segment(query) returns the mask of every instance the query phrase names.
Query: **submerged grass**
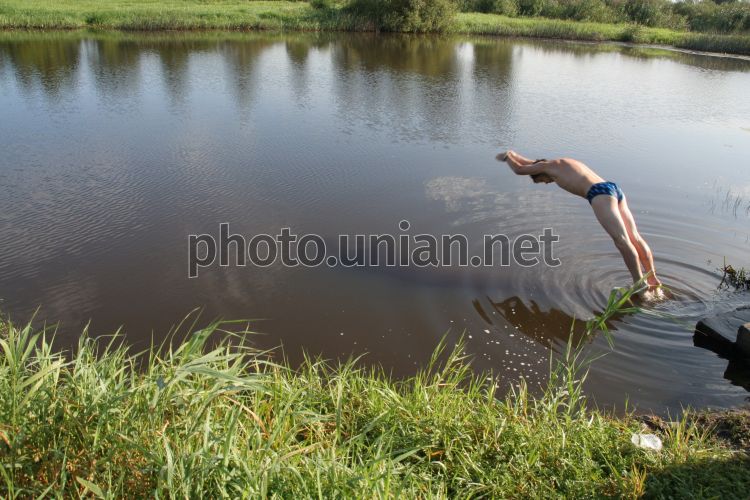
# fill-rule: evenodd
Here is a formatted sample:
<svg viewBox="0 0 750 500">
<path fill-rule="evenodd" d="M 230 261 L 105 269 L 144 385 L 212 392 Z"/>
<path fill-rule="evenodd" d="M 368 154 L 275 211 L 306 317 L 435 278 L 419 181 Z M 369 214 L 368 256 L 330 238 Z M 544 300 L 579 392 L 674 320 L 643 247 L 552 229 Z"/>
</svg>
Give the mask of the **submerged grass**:
<svg viewBox="0 0 750 500">
<path fill-rule="evenodd" d="M 376 26 L 372 22 L 335 3 L 325 8 L 312 8 L 308 2 L 223 0 L 206 1 L 190 0 L 3 0 L 0 4 L 0 29 L 76 29 L 87 28 L 143 31 L 208 29 L 237 30 L 370 31 Z M 750 35 L 718 35 L 693 33 L 624 23 L 614 24 L 539 18 L 518 18 L 492 14 L 474 13 L 458 13 L 444 31 L 456 33 L 549 38 L 594 41 L 617 41 L 650 44 L 665 44 L 687 49 L 750 55 Z"/>
<path fill-rule="evenodd" d="M 278 497 L 551 497 L 641 496 L 681 497 L 698 491 L 707 496 L 730 498 L 750 494 L 750 466 L 745 453 L 722 446 L 688 418 L 660 430 L 665 447 L 661 452 L 642 450 L 630 444 L 631 432 L 640 432 L 642 424 L 632 417 L 618 418 L 588 408 L 580 387 L 586 372 L 580 350 L 569 348 L 552 370 L 549 384 L 543 395 L 531 396 L 523 381 L 503 395 L 491 378 L 473 373 L 460 345 L 452 349 L 439 344 L 428 367 L 411 378 L 395 381 L 376 368 L 364 368 L 354 361 L 332 365 L 311 358 L 296 370 L 272 362 L 268 354 L 254 350 L 238 336 L 224 331 L 226 324 L 214 323 L 196 331 L 180 344 L 154 348 L 132 356 L 118 338 L 93 340 L 84 332 L 76 350 L 67 356 L 52 350 L 48 334 L 3 320 L 0 327 L 0 493 L 6 498 L 39 496 Z M 614 294 L 603 317 L 588 324 L 591 333 L 626 302 Z"/>
</svg>

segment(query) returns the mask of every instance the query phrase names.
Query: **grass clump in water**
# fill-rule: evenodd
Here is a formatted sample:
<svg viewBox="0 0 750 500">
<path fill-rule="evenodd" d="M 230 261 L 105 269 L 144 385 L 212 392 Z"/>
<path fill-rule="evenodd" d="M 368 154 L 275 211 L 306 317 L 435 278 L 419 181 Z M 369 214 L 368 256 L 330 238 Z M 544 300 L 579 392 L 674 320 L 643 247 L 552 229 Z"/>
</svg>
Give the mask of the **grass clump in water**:
<svg viewBox="0 0 750 500">
<path fill-rule="evenodd" d="M 720 289 L 728 289 L 732 288 L 736 291 L 750 291 L 750 270 L 748 270 L 743 267 L 736 268 L 729 264 L 728 265 L 725 260 L 724 265 L 717 270 L 722 273 L 722 278 L 718 287 Z"/>
<path fill-rule="evenodd" d="M 428 366 L 413 377 L 394 381 L 379 368 L 365 368 L 353 360 L 334 365 L 310 358 L 296 369 L 272 362 L 268 354 L 254 350 L 237 335 L 223 331 L 226 324 L 214 323 L 191 334 L 183 344 L 154 348 L 134 356 L 117 339 L 95 341 L 84 332 L 75 351 L 67 357 L 52 350 L 47 334 L 3 320 L 0 324 L 0 494 L 7 498 L 39 496 L 280 497 L 549 497 L 636 496 L 648 494 L 677 497 L 697 489 L 716 497 L 750 492 L 750 470 L 745 453 L 714 443 L 709 434 L 685 419 L 660 431 L 665 447 L 660 453 L 639 449 L 630 444 L 631 433 L 641 431 L 641 424 L 629 415 L 619 419 L 588 407 L 580 386 L 586 376 L 581 351 L 569 348 L 552 370 L 549 385 L 542 394 L 532 395 L 523 380 L 506 394 L 501 394 L 493 379 L 473 373 L 459 343 L 453 350 L 441 342 Z M 627 301 L 614 294 L 603 317 L 589 323 L 590 334 Z"/>
</svg>

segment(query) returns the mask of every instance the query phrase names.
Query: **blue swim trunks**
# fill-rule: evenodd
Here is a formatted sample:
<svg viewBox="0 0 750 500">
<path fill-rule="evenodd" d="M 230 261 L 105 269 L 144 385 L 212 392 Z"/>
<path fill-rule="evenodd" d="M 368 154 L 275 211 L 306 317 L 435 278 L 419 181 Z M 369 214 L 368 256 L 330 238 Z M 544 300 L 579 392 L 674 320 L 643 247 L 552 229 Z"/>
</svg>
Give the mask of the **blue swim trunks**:
<svg viewBox="0 0 750 500">
<path fill-rule="evenodd" d="M 614 197 L 618 200 L 618 203 L 622 201 L 624 197 L 623 191 L 613 182 L 600 182 L 592 185 L 585 196 L 591 205 L 593 198 L 599 195 L 606 195 Z"/>
</svg>

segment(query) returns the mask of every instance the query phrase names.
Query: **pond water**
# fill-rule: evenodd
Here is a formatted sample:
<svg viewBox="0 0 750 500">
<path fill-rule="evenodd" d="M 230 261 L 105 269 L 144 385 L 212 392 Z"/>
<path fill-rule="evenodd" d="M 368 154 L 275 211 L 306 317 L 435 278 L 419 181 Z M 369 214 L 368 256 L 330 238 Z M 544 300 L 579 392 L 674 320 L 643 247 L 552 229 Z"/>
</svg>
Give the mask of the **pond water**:
<svg viewBox="0 0 750 500">
<path fill-rule="evenodd" d="M 628 284 L 628 274 L 614 246 L 597 223 L 587 202 L 550 185 L 535 185 L 494 160 L 496 153 L 509 147 L 533 157 L 573 156 L 623 187 L 642 232 L 652 246 L 661 278 L 675 292 L 675 299 L 613 320 L 614 350 L 595 363 L 585 388 L 596 403 L 607 407 L 628 405 L 662 413 L 690 405 L 732 406 L 747 400 L 748 373 L 692 343 L 695 319 L 747 303 L 749 295 L 718 290 L 721 264 L 750 265 L 750 61 L 623 46 L 481 38 L 324 34 L 188 34 L 2 34 L 0 46 L 0 309 L 18 321 L 28 319 L 39 305 L 38 318 L 61 323 L 57 341 L 70 347 L 87 321 L 96 335 L 124 326 L 129 340 L 142 344 L 160 336 L 195 307 L 204 307 L 203 318 L 253 318 L 259 347 L 281 346 L 294 363 L 304 350 L 330 359 L 366 353 L 365 362 L 380 363 L 400 377 L 422 366 L 443 334 L 453 343 L 464 333 L 477 370 L 494 370 L 506 385 L 525 375 L 534 383 L 545 380 L 551 350 L 561 351 L 575 319 L 587 319 L 604 307 L 611 288 Z M 539 234 L 548 226 L 558 234 L 559 267 L 301 267 L 213 266 L 188 279 L 188 234 L 217 234 L 222 221 L 246 237 L 287 228 L 298 234 L 316 233 L 331 242 L 340 234 L 398 234 L 401 219 L 411 222 L 410 234 L 465 233 L 474 246 L 486 234 Z M 595 350 L 609 350 L 601 335 L 592 341 Z"/>
</svg>

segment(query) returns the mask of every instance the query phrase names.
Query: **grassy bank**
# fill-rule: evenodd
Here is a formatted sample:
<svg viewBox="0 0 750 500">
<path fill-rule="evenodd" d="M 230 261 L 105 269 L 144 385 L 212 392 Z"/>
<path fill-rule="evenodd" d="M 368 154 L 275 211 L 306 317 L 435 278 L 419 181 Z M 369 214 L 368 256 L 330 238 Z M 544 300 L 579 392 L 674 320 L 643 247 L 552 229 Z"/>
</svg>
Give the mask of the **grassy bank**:
<svg viewBox="0 0 750 500">
<path fill-rule="evenodd" d="M 349 362 L 333 366 L 312 360 L 293 370 L 238 342 L 217 323 L 196 331 L 185 342 L 132 356 L 116 339 L 95 341 L 83 335 L 76 351 L 67 357 L 54 352 L 44 336 L 4 321 L 0 325 L 0 493 L 5 497 L 60 496 L 258 497 L 444 497 L 448 496 L 519 497 L 596 497 L 601 495 L 671 497 L 699 496 L 737 498 L 750 494 L 750 463 L 746 452 L 718 441 L 709 430 L 718 422 L 684 417 L 678 423 L 650 422 L 665 444 L 660 452 L 634 447 L 631 434 L 644 431 L 644 424 L 631 416 L 616 418 L 588 408 L 580 389 L 581 375 L 570 358 L 556 366 L 545 394 L 530 396 L 522 383 L 508 394 L 486 377 L 474 374 L 458 348 L 452 351 L 438 349 L 430 366 L 412 378 L 395 382 L 380 371 Z M 734 416 L 729 425 L 742 449 L 748 437 L 748 416 Z M 591 323 L 592 330 L 605 324 Z"/>
<path fill-rule="evenodd" d="M 373 29 L 373 24 L 338 7 L 313 9 L 307 2 L 216 0 L 209 3 L 192 0 L 3 0 L 0 4 L 0 29 L 77 29 L 84 28 L 130 30 L 182 30 L 205 29 L 242 30 L 262 29 L 269 30 L 305 30 L 364 31 Z M 538 18 L 513 18 L 493 14 L 459 13 L 451 23 L 447 31 L 458 33 L 552 38 L 594 41 L 620 41 L 651 44 L 665 44 L 687 49 L 750 55 L 750 35 L 710 35 L 628 24 L 612 24 Z"/>
<path fill-rule="evenodd" d="M 512 18 L 489 14 L 465 13 L 457 16 L 453 30 L 462 33 L 560 39 L 590 41 L 614 41 L 647 44 L 669 45 L 684 49 L 750 55 L 750 36 L 738 35 L 716 35 L 676 31 L 664 28 L 648 27 L 630 24 L 612 24 L 538 18 Z"/>
<path fill-rule="evenodd" d="M 311 30 L 344 28 L 348 25 L 343 18 L 317 11 L 304 2 L 266 1 L 218 0 L 209 3 L 196 0 L 104 0 L 4 0 L 0 5 L 0 29 L 73 29 L 84 28 L 136 30 L 245 29 L 289 29 Z"/>
</svg>

